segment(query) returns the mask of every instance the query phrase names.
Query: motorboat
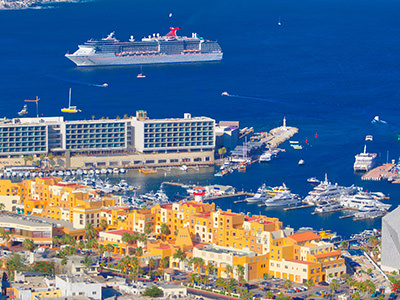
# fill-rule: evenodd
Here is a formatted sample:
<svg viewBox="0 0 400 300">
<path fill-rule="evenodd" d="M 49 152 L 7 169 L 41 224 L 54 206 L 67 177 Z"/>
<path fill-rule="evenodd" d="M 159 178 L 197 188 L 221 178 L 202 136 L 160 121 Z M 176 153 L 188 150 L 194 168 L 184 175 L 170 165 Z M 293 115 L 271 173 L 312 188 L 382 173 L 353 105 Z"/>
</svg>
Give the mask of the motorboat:
<svg viewBox="0 0 400 300">
<path fill-rule="evenodd" d="M 19 117 L 20 116 L 24 116 L 28 114 L 28 112 L 27 105 L 25 104 L 22 109 L 22 110 L 18 112 Z"/>
<path fill-rule="evenodd" d="M 372 135 L 368 135 L 365 137 L 365 141 L 373 141 L 373 136 Z"/>
<path fill-rule="evenodd" d="M 303 159 L 300 159 L 298 163 L 299 166 L 303 166 L 305 163 Z"/>
<path fill-rule="evenodd" d="M 221 93 L 221 96 L 229 96 L 231 95 L 227 92 L 225 91 Z"/>
<path fill-rule="evenodd" d="M 263 184 L 262 186 L 258 188 L 257 193 L 253 196 L 245 199 L 247 203 L 258 203 L 263 201 L 271 197 L 268 193 L 270 190 L 270 188 L 267 188 L 266 184 Z"/>
<path fill-rule="evenodd" d="M 137 78 L 146 78 L 146 75 L 142 74 L 144 73 L 139 73 L 137 76 Z"/>
<path fill-rule="evenodd" d="M 391 206 L 391 204 L 387 204 L 383 203 L 375 198 L 371 193 L 361 191 L 354 195 L 349 195 L 340 197 L 340 203 L 343 207 L 352 209 L 356 209 L 362 211 L 367 211 L 372 210 L 377 208 L 379 209 L 388 210 Z"/>
<path fill-rule="evenodd" d="M 354 216 L 353 220 L 357 220 L 372 219 L 378 218 L 382 217 L 386 215 L 387 211 L 382 209 L 377 208 L 366 211 L 361 211 L 354 214 Z"/>
<path fill-rule="evenodd" d="M 321 201 L 316 207 L 314 211 L 316 213 L 324 213 L 336 211 L 344 207 L 338 202 L 327 200 L 325 201 Z"/>
<path fill-rule="evenodd" d="M 299 196 L 295 194 L 287 192 L 286 192 L 275 195 L 274 197 L 265 200 L 264 205 L 264 206 L 269 207 L 279 207 L 296 205 L 301 202 L 300 201 Z"/>
<path fill-rule="evenodd" d="M 315 177 L 311 177 L 307 179 L 307 183 L 311 184 L 315 185 L 313 184 L 318 184 L 321 182 Z"/>
<path fill-rule="evenodd" d="M 259 161 L 260 163 L 263 162 L 268 162 L 272 160 L 272 153 L 269 149 L 268 151 L 264 153 L 259 157 Z"/>
</svg>

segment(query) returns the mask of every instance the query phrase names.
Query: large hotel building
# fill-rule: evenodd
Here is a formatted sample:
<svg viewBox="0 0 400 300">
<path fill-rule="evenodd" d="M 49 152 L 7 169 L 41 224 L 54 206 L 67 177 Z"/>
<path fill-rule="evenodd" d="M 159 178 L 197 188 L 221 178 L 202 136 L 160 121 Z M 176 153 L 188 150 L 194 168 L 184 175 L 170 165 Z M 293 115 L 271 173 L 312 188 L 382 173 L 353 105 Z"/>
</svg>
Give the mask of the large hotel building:
<svg viewBox="0 0 400 300">
<path fill-rule="evenodd" d="M 193 117 L 189 114 L 185 114 L 183 118 L 159 119 L 148 119 L 146 111 L 137 111 L 136 117 L 121 119 L 111 119 L 68 121 L 61 117 L 25 118 L 4 119 L 0 121 L 0 157 L 47 154 L 51 152 L 60 154 L 68 152 L 69 154 L 80 153 L 88 153 L 92 154 L 103 153 L 140 153 L 144 154 L 213 151 L 215 146 L 214 120 L 207 117 Z"/>
</svg>

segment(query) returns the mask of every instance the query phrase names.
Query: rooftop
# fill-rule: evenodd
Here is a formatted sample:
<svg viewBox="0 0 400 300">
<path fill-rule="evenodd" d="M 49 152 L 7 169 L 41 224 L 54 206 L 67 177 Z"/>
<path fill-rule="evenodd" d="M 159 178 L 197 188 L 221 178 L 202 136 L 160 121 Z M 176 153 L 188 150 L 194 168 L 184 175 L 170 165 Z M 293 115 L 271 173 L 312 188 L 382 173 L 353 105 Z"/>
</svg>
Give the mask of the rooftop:
<svg viewBox="0 0 400 300">
<path fill-rule="evenodd" d="M 289 235 L 288 238 L 290 238 L 296 241 L 297 242 L 303 242 L 313 240 L 317 240 L 322 238 L 319 235 L 312 232 L 302 232 L 304 233 L 292 234 L 294 235 Z"/>
</svg>

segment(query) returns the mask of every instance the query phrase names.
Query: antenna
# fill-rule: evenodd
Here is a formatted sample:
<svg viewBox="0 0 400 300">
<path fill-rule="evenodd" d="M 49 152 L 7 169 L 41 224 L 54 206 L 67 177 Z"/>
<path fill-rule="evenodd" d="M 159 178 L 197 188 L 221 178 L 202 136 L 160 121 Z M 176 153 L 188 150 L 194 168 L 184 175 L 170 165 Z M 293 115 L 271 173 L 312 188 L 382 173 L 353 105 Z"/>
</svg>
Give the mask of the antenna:
<svg viewBox="0 0 400 300">
<path fill-rule="evenodd" d="M 69 88 L 69 108 L 71 105 L 71 88 Z"/>
<path fill-rule="evenodd" d="M 37 118 L 39 118 L 38 107 L 38 103 L 40 99 L 37 95 L 35 100 L 23 100 L 26 102 L 35 102 L 36 104 Z"/>
</svg>

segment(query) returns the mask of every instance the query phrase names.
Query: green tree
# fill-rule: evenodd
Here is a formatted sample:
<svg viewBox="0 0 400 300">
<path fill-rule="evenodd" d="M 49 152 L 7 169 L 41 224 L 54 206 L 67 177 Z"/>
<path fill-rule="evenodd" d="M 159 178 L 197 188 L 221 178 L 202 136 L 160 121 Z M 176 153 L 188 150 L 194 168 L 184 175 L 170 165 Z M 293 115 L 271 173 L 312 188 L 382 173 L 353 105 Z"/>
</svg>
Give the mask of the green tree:
<svg viewBox="0 0 400 300">
<path fill-rule="evenodd" d="M 167 224 L 163 223 L 164 224 L 161 224 L 160 232 L 162 236 L 163 240 L 165 240 L 167 235 L 171 234 L 170 233 L 170 230 Z"/>
<path fill-rule="evenodd" d="M 227 275 L 227 277 L 228 275 L 230 279 L 231 278 L 233 273 L 233 267 L 230 265 L 226 265 L 225 267 L 225 271 L 224 271 Z"/>
<path fill-rule="evenodd" d="M 286 280 L 283 285 L 284 289 L 288 289 L 292 288 L 293 284 L 293 282 L 289 280 Z"/>
<path fill-rule="evenodd" d="M 97 232 L 91 223 L 87 223 L 86 227 L 85 228 L 85 238 L 89 240 L 89 239 L 93 239 L 97 238 Z"/>
<path fill-rule="evenodd" d="M 169 261 L 170 263 L 169 257 L 165 257 L 161 259 L 160 262 L 160 267 L 163 269 L 165 269 L 169 267 Z"/>
<path fill-rule="evenodd" d="M 218 149 L 218 152 L 220 156 L 220 160 L 224 155 L 225 153 L 226 155 L 227 151 L 225 147 L 222 147 Z"/>
<path fill-rule="evenodd" d="M 7 268 L 8 274 L 10 274 L 12 279 L 14 276 L 14 271 L 18 271 L 22 269 L 22 268 L 26 268 L 25 264 L 24 264 L 22 256 L 14 252 L 9 255 L 8 255 L 6 259 L 7 263 Z"/>
<path fill-rule="evenodd" d="M 228 282 L 226 286 L 226 289 L 229 295 L 231 294 L 236 287 L 237 285 L 237 281 L 233 278 L 231 278 Z"/>
<path fill-rule="evenodd" d="M 176 261 L 177 259 L 179 263 L 184 262 L 186 259 L 186 253 L 180 248 L 178 248 L 173 255 L 173 257 Z"/>
<path fill-rule="evenodd" d="M 144 228 L 144 232 L 146 235 L 150 235 L 152 232 L 152 227 L 151 223 L 146 223 L 146 224 Z"/>
<path fill-rule="evenodd" d="M 304 283 L 304 286 L 306 286 L 308 290 L 308 298 L 315 284 L 312 278 L 309 279 Z"/>
<path fill-rule="evenodd" d="M 149 271 L 150 275 L 151 275 L 153 268 L 154 270 L 155 264 L 155 260 L 152 258 L 150 258 L 148 262 Z"/>
<path fill-rule="evenodd" d="M 122 235 L 122 236 L 121 240 L 126 243 L 128 244 L 132 244 L 135 240 L 134 236 L 133 235 L 133 234 L 126 232 L 125 231 Z"/>
<path fill-rule="evenodd" d="M 238 264 L 237 266 L 236 264 L 235 272 L 236 270 L 236 275 L 237 275 L 239 280 L 243 278 L 245 274 L 245 269 L 242 265 Z"/>
<path fill-rule="evenodd" d="M 218 277 L 216 281 L 216 287 L 223 288 L 225 288 L 226 282 L 223 278 L 219 277 Z"/>
<path fill-rule="evenodd" d="M 68 263 L 68 258 L 67 257 L 63 257 L 61 261 L 61 265 L 64 266 Z"/>
<path fill-rule="evenodd" d="M 32 240 L 28 239 L 25 239 L 22 244 L 23 247 L 27 250 L 31 252 L 35 249 L 35 246 Z"/>
<path fill-rule="evenodd" d="M 269 290 L 268 292 L 267 290 L 266 297 L 268 299 L 273 299 L 274 295 L 274 293 L 273 292 Z"/>
<path fill-rule="evenodd" d="M 214 272 L 215 272 L 215 268 L 211 262 L 209 262 L 205 267 L 206 271 L 209 276 L 214 275 L 215 275 Z"/>
<path fill-rule="evenodd" d="M 82 250 L 86 247 L 85 243 L 81 240 L 80 240 L 77 245 L 78 249 Z"/>
<path fill-rule="evenodd" d="M 350 244 L 346 241 L 345 241 L 341 242 L 341 244 L 342 248 L 347 249 L 349 245 Z"/>
<path fill-rule="evenodd" d="M 93 262 L 90 257 L 86 255 L 84 258 L 83 263 L 86 267 L 88 267 L 93 264 Z"/>
<path fill-rule="evenodd" d="M 100 222 L 100 226 L 103 231 L 105 231 L 107 229 L 108 225 L 106 220 L 105 219 L 101 219 Z"/>
<path fill-rule="evenodd" d="M 332 279 L 329 286 L 332 292 L 332 295 L 334 295 L 334 293 L 338 290 L 340 286 L 339 287 L 339 283 L 336 279 Z"/>
<path fill-rule="evenodd" d="M 163 294 L 162 290 L 155 285 L 151 286 L 153 287 L 147 287 L 143 293 L 144 296 L 153 297 L 151 298 L 161 297 Z"/>
</svg>

